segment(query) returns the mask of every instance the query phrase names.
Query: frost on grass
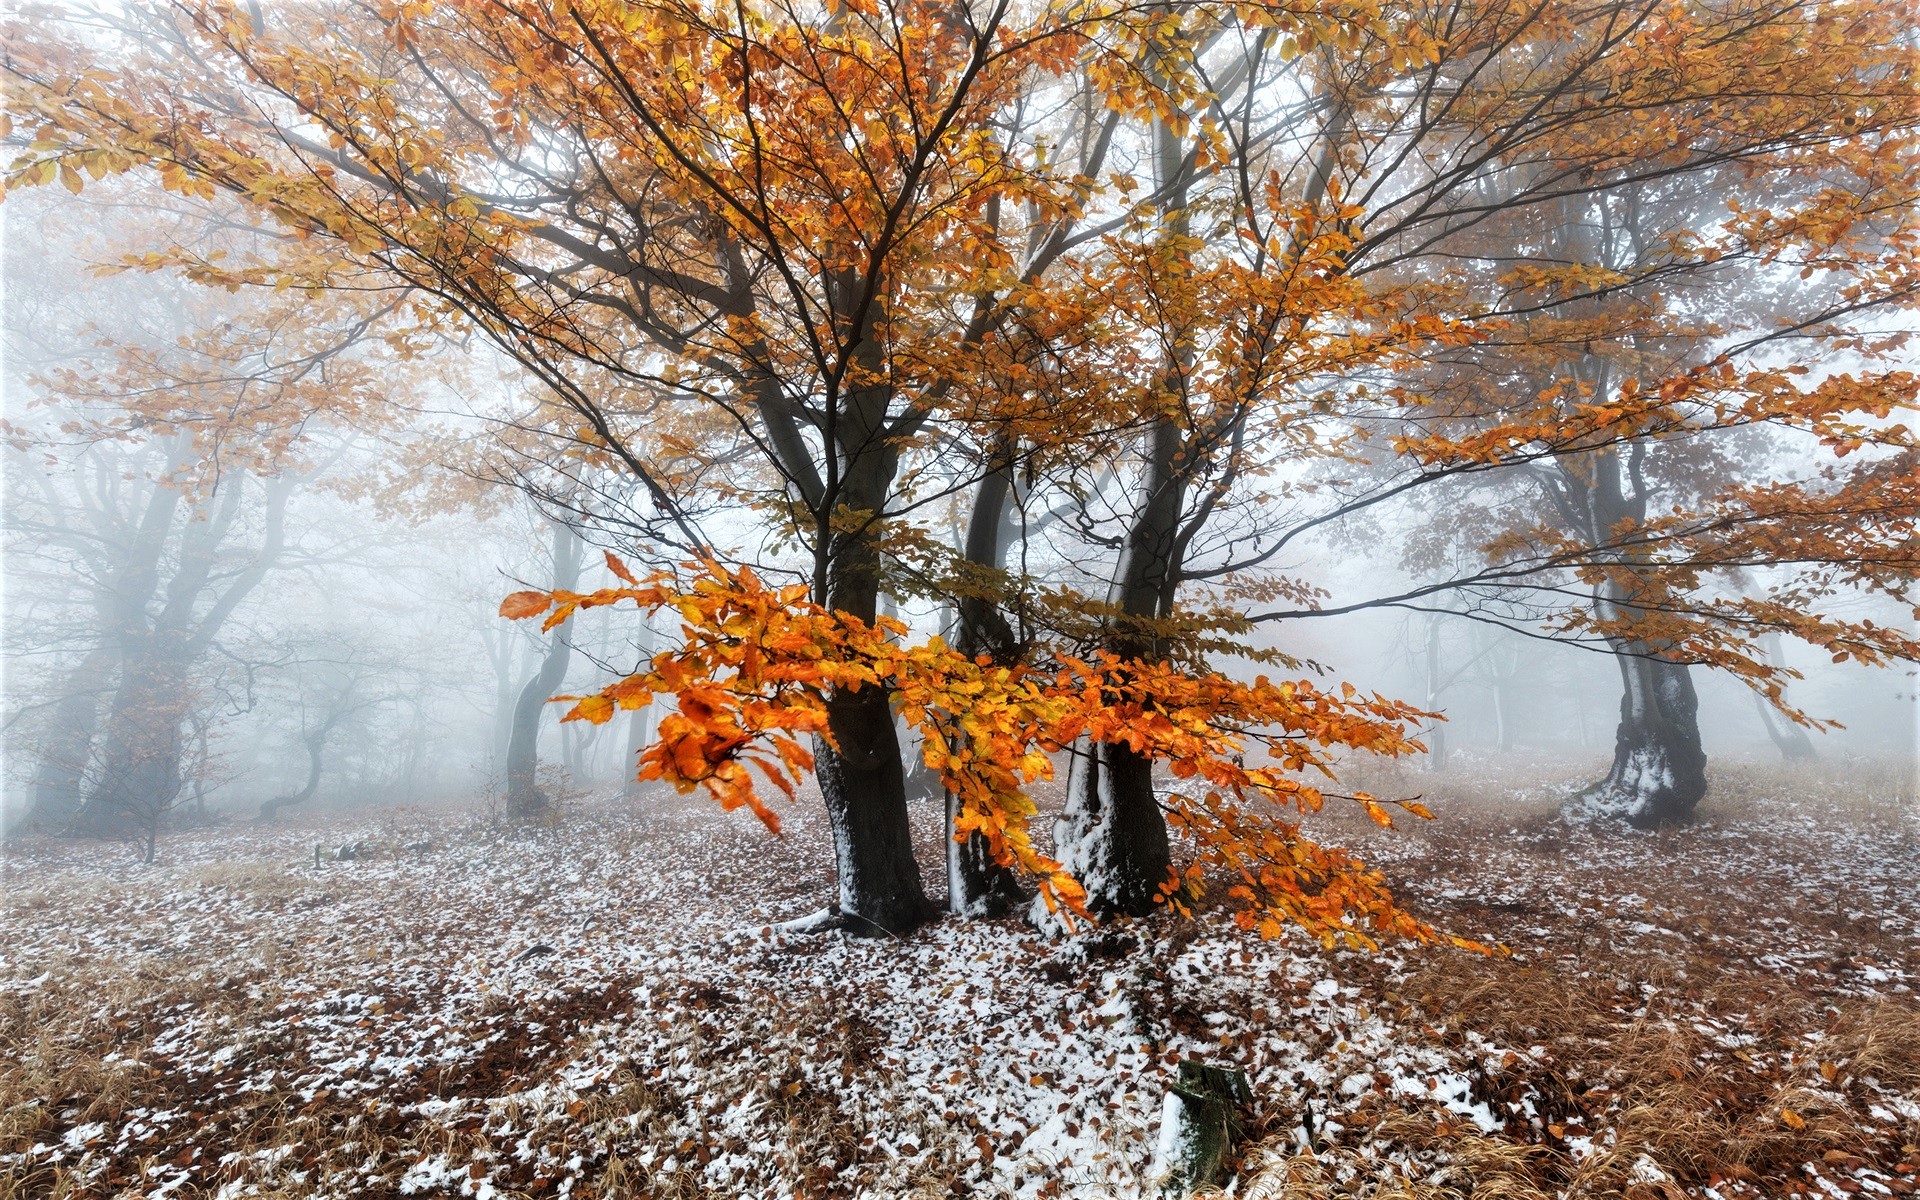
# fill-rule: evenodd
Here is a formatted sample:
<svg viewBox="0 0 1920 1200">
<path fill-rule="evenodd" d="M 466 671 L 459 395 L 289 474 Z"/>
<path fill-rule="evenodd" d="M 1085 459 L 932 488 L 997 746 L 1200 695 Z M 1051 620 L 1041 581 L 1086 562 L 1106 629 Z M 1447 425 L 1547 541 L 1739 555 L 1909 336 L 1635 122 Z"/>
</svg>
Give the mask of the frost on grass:
<svg viewBox="0 0 1920 1200">
<path fill-rule="evenodd" d="M 1401 948 L 1373 957 L 1248 939 L 1221 910 L 1052 940 L 1012 922 L 944 922 L 909 937 L 871 942 L 789 924 L 831 904 L 822 819 L 803 805 L 781 839 L 695 806 L 660 800 L 584 807 L 553 828 L 505 831 L 452 815 L 193 835 L 166 844 L 163 864 L 139 868 L 114 848 L 28 842 L 10 860 L 0 999 L 6 1041 L 0 1179 L 13 1194 L 533 1196 L 1138 1196 L 1147 1192 L 1164 1097 L 1186 1057 L 1244 1068 L 1255 1096 L 1241 1181 L 1266 1171 L 1364 1196 L 1397 1180 L 1464 1191 L 1474 1178 L 1517 1195 L 1625 1194 L 1637 1187 L 1728 1199 L 1806 1192 L 1910 1193 L 1920 1132 L 1915 969 L 1920 940 L 1911 832 L 1834 823 L 1770 797 L 1747 812 L 1656 839 L 1540 819 L 1440 822 L 1414 836 L 1351 832 L 1427 915 L 1517 948 L 1513 961 Z M 363 839 L 367 857 L 314 867 L 311 846 Z M 936 808 L 919 813 L 925 861 L 937 862 Z M 402 851 L 431 835 L 431 855 Z"/>
</svg>

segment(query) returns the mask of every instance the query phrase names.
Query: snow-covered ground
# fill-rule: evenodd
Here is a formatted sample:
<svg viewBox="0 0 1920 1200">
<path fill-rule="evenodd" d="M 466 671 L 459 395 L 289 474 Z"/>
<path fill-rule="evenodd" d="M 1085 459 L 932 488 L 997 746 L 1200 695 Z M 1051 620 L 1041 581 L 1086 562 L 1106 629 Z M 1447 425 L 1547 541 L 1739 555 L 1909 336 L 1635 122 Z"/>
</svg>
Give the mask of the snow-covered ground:
<svg viewBox="0 0 1920 1200">
<path fill-rule="evenodd" d="M 1400 946 L 1372 956 L 1241 934 L 1223 909 L 1048 941 L 1017 924 L 943 922 L 891 942 L 775 930 L 829 898 L 824 822 L 803 802 L 780 838 L 681 798 L 580 802 L 550 828 L 507 830 L 473 814 L 420 812 L 175 834 L 148 868 L 119 847 L 30 840 L 11 849 L 0 948 L 0 1195 L 191 1196 L 1140 1196 L 1166 1087 L 1184 1057 L 1246 1067 L 1256 1096 L 1242 1176 L 1279 1195 L 1368 1195 L 1399 1181 L 1431 1195 L 1909 1195 L 1920 1178 L 1920 842 L 1898 811 L 1787 801 L 1748 780 L 1699 827 L 1655 836 L 1566 822 L 1539 801 L 1487 795 L 1420 831 L 1376 834 L 1341 824 L 1435 924 L 1510 945 L 1511 960 Z M 314 847 L 365 840 L 360 858 L 316 864 Z M 921 814 L 927 879 L 938 881 L 932 809 Z"/>
</svg>

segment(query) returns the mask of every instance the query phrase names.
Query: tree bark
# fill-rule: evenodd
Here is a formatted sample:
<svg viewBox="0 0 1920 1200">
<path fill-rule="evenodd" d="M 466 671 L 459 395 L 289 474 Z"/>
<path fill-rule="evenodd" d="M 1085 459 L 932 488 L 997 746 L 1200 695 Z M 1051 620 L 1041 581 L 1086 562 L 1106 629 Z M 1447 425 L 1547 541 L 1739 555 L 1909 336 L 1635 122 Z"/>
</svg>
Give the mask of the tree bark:
<svg viewBox="0 0 1920 1200">
<path fill-rule="evenodd" d="M 828 725 L 838 749 L 824 738 L 816 739 L 816 776 L 827 807 L 835 842 L 840 914 L 849 932 L 861 935 L 898 934 L 912 929 L 931 915 L 912 848 L 901 751 L 889 690 L 868 686 L 857 691 L 839 690 L 828 697 Z M 827 605 L 834 611 L 871 623 L 877 615 L 880 563 L 868 531 L 829 532 L 822 530 L 830 548 L 825 573 Z M 892 471 L 889 453 L 881 460 L 856 458 L 846 481 L 846 506 L 856 512 L 877 511 Z"/>
<path fill-rule="evenodd" d="M 330 721 L 302 737 L 309 759 L 309 770 L 304 786 L 297 792 L 272 798 L 262 804 L 257 820 L 264 823 L 273 821 L 282 809 L 306 802 L 316 795 L 321 780 L 325 743 L 334 723 Z"/>
<path fill-rule="evenodd" d="M 176 801 L 184 784 L 179 771 L 183 749 L 182 726 L 188 700 L 187 664 L 164 646 L 128 657 L 112 705 L 97 777 L 74 823 L 76 831 L 93 837 L 128 837 L 138 833 L 150 844 L 163 815 Z"/>
<path fill-rule="evenodd" d="M 976 831 L 956 840 L 955 823 L 962 807 L 956 794 L 944 792 L 946 865 L 949 912 L 970 917 L 998 917 L 1012 911 L 1027 899 L 1014 870 L 995 862 L 986 838 Z M 1003 460 L 979 483 L 966 534 L 964 556 L 966 563 L 995 572 L 1004 570 L 1008 543 L 1006 514 L 1011 493 L 1011 466 Z M 1017 653 L 1016 637 L 998 606 L 985 594 L 968 594 L 959 599 L 955 649 L 970 656 L 986 653 L 1003 662 Z M 984 587 L 988 579 L 973 581 Z"/>
<path fill-rule="evenodd" d="M 883 689 L 868 687 L 857 692 L 841 691 L 829 699 L 829 728 L 840 747 L 836 749 L 821 738 L 816 745 L 817 774 L 834 834 L 838 875 L 839 910 L 849 932 L 865 935 L 897 934 L 911 930 L 930 915 L 913 850 L 904 793 L 904 776 L 889 697 Z"/>
<path fill-rule="evenodd" d="M 1142 916 L 1153 910 L 1160 887 L 1171 875 L 1171 848 L 1163 814 L 1154 793 L 1151 761 L 1125 747 L 1094 744 L 1083 739 L 1074 746 L 1062 816 L 1055 824 L 1055 853 L 1086 889 L 1088 911 L 1097 918 L 1118 914 Z M 1179 430 L 1170 420 L 1161 419 L 1148 435 L 1146 502 L 1129 531 L 1109 598 L 1124 620 L 1161 618 L 1171 606 L 1176 571 L 1175 542 L 1183 497 L 1176 461 L 1180 446 Z M 1122 628 L 1115 633 L 1114 648 L 1123 658 L 1150 658 L 1162 651 L 1141 629 Z"/>
<path fill-rule="evenodd" d="M 83 805 L 86 774 L 99 721 L 102 697 L 108 693 L 117 659 L 112 649 L 103 645 L 89 654 L 64 682 L 59 700 L 51 713 L 48 732 L 43 740 L 32 783 L 32 799 L 26 823 L 45 831 L 65 830 L 79 814 Z"/>
<path fill-rule="evenodd" d="M 1617 655 L 1624 686 L 1614 760 L 1607 776 L 1580 794 L 1589 813 L 1622 817 L 1640 829 L 1686 823 L 1707 791 L 1705 760 L 1697 719 L 1697 698 L 1688 667 L 1625 648 Z"/>
<path fill-rule="evenodd" d="M 1084 742 L 1075 746 L 1067 784 L 1068 800 L 1055 832 L 1057 855 L 1086 890 L 1088 910 L 1096 919 L 1114 915 L 1146 916 L 1154 910 L 1171 872 L 1171 850 L 1165 820 L 1154 792 L 1151 761 L 1124 746 Z"/>
<path fill-rule="evenodd" d="M 531 817 L 547 808 L 552 800 L 537 784 L 539 721 L 548 700 L 563 682 L 571 654 L 570 619 L 551 630 L 548 650 L 536 674 L 523 686 L 515 705 L 506 762 L 507 770 L 506 810 L 511 819 Z M 573 590 L 578 584 L 583 546 L 576 530 L 562 522 L 552 522 L 553 590 Z"/>
</svg>

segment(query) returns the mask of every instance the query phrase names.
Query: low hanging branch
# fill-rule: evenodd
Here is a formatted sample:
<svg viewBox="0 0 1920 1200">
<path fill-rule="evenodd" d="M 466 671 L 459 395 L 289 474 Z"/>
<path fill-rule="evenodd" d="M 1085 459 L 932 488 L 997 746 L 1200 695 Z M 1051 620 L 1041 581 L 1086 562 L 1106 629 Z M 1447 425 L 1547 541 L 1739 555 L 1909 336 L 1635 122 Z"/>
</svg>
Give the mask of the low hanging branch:
<svg viewBox="0 0 1920 1200">
<path fill-rule="evenodd" d="M 506 597 L 500 614 L 556 626 L 580 610 L 631 602 L 648 612 L 671 608 L 683 618 L 681 647 L 654 655 L 648 669 L 571 700 L 565 718 L 599 724 L 669 693 L 678 703 L 640 759 L 640 778 L 666 780 L 684 792 L 704 787 L 727 810 L 746 807 L 775 832 L 780 820 L 756 789 L 753 770 L 789 798 L 814 759 L 798 735 L 832 738 L 827 713 L 834 693 L 880 686 L 894 692 L 903 718 L 923 737 L 925 763 L 960 800 L 953 836 L 984 835 L 996 861 L 1033 874 L 1050 909 L 1085 917 L 1085 891 L 1062 864 L 1033 847 L 1029 824 L 1038 811 L 1026 787 L 1053 774 L 1051 755 L 1082 737 L 1126 746 L 1203 785 L 1170 791 L 1164 800 L 1171 822 L 1191 834 L 1198 852 L 1192 865 L 1163 882 L 1161 899 L 1182 912 L 1200 895 L 1207 866 L 1232 872 L 1241 925 L 1272 937 L 1291 922 L 1326 942 L 1371 947 L 1382 934 L 1485 950 L 1484 946 L 1437 932 L 1396 905 L 1381 875 L 1346 853 L 1311 841 L 1287 814 L 1317 812 L 1331 794 L 1296 777 L 1308 771 L 1333 779 L 1331 751 L 1339 746 L 1395 756 L 1419 750 L 1409 731 L 1429 714 L 1383 697 L 1322 691 L 1306 681 L 1252 683 L 1107 655 L 1010 664 L 962 655 L 937 638 L 907 646 L 908 626 L 884 616 L 869 624 L 810 602 L 804 585 L 768 589 L 749 569 L 691 563 L 687 582 L 662 573 L 640 580 L 610 553 L 607 566 L 627 585 L 588 593 L 524 591 Z M 1381 825 L 1392 824 L 1391 807 L 1428 818 L 1423 805 L 1349 796 Z M 1248 747 L 1262 744 L 1273 765 L 1245 766 Z"/>
</svg>

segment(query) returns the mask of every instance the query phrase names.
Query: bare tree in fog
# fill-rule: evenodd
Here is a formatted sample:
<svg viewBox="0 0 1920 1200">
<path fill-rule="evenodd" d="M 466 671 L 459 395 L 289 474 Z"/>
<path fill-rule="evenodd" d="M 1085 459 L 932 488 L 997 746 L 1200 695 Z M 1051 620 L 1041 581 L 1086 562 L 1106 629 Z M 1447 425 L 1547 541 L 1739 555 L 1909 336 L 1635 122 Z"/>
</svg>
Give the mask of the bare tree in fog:
<svg viewBox="0 0 1920 1200">
<path fill-rule="evenodd" d="M 548 712 L 548 699 L 558 690 L 565 677 L 572 650 L 572 622 L 562 621 L 547 634 L 547 647 L 536 672 L 525 682 L 514 703 L 506 757 L 506 808 L 510 817 L 525 818 L 547 809 L 551 799 L 538 783 L 538 743 L 543 713 Z M 574 527 L 558 519 L 550 521 L 551 587 L 558 590 L 573 590 L 578 584 L 585 544 Z"/>
</svg>

